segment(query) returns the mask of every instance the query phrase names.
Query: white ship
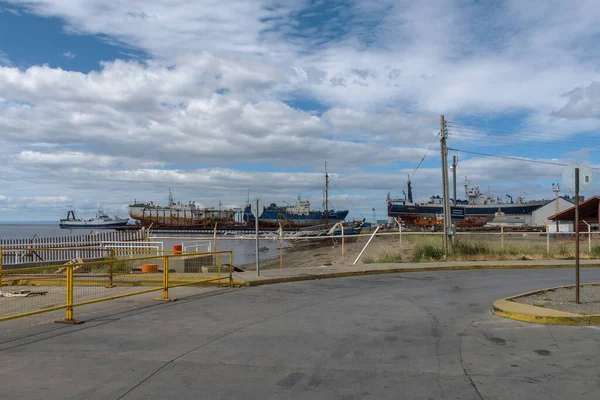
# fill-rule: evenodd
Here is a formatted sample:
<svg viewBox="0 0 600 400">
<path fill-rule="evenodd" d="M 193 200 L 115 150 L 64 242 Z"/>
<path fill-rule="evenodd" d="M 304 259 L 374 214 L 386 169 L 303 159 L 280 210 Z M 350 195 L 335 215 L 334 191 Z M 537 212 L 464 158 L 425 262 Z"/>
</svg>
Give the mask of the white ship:
<svg viewBox="0 0 600 400">
<path fill-rule="evenodd" d="M 76 218 L 73 210 L 69 210 L 66 219 L 60 219 L 59 226 L 64 229 L 111 229 L 124 226 L 128 224 L 130 218 L 122 218 L 115 216 L 111 217 L 105 214 L 103 210 L 98 210 L 95 218 L 88 219 Z"/>
</svg>

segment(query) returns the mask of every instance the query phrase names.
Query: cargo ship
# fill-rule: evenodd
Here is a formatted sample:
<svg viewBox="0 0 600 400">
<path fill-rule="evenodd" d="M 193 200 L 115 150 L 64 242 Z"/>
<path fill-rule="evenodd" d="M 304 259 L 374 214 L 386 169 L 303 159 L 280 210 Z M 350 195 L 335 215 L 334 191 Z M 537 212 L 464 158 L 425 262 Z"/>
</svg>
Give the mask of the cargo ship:
<svg viewBox="0 0 600 400">
<path fill-rule="evenodd" d="M 142 226 L 147 227 L 151 226 L 155 228 L 203 228 L 212 227 L 216 223 L 223 228 L 236 226 L 235 218 L 237 214 L 241 213 L 241 209 L 224 209 L 204 208 L 197 205 L 192 201 L 188 202 L 187 204 L 175 201 L 171 190 L 169 188 L 168 203 L 166 206 L 161 206 L 152 202 L 147 203 L 134 201 L 129 207 L 129 214 L 131 218 L 139 220 Z"/>
<path fill-rule="evenodd" d="M 310 201 L 299 198 L 294 206 L 279 206 L 274 203 L 265 208 L 258 220 L 260 229 L 279 228 L 280 223 L 284 229 L 297 229 L 322 225 L 331 227 L 338 222 L 344 221 L 349 212 L 348 210 L 334 211 L 336 210 L 330 210 L 325 207 L 325 211 L 314 211 L 310 210 Z M 253 227 L 255 223 L 255 218 L 251 211 L 251 205 L 246 205 L 244 212 L 244 220 L 249 226 Z"/>
<path fill-rule="evenodd" d="M 129 218 L 120 218 L 116 216 L 111 217 L 104 213 L 102 209 L 98 210 L 95 218 L 88 219 L 76 218 L 73 210 L 69 210 L 65 219 L 60 219 L 59 224 L 60 228 L 65 229 L 113 229 L 123 227 L 127 225 L 129 221 Z"/>
<path fill-rule="evenodd" d="M 524 216 L 551 202 L 553 200 L 544 200 L 526 201 L 523 195 L 518 197 L 516 203 L 510 195 L 506 195 L 508 202 L 503 202 L 500 197 L 482 193 L 478 186 L 471 186 L 469 181 L 465 179 L 464 189 L 467 200 L 457 200 L 455 207 L 464 207 L 465 222 L 457 222 L 457 226 L 482 226 L 489 222 L 492 222 L 497 215 L 503 215 L 507 217 Z M 406 226 L 432 226 L 443 224 L 441 217 L 443 213 L 443 198 L 433 195 L 427 203 L 414 203 L 410 178 L 407 183 L 408 196 L 404 198 L 393 199 L 388 192 L 387 200 L 388 217 L 401 219 Z"/>
</svg>

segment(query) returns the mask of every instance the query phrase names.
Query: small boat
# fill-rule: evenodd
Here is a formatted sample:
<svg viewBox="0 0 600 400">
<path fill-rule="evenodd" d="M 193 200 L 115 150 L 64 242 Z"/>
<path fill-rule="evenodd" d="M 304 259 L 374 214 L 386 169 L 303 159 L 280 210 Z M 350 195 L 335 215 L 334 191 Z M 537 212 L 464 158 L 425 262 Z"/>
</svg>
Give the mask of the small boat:
<svg viewBox="0 0 600 400">
<path fill-rule="evenodd" d="M 111 229 L 125 226 L 129 223 L 129 218 L 120 218 L 116 216 L 111 217 L 104 213 L 104 211 L 100 209 L 97 213 L 95 218 L 87 220 L 80 218 L 76 218 L 73 210 L 69 210 L 65 219 L 60 219 L 59 226 L 63 229 Z"/>
</svg>

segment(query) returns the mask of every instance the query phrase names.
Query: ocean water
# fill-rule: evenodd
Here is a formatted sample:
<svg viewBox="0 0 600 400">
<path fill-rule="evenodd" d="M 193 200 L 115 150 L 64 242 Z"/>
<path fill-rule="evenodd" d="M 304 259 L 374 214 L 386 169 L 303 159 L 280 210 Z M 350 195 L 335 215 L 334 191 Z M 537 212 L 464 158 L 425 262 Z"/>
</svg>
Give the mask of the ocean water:
<svg viewBox="0 0 600 400">
<path fill-rule="evenodd" d="M 53 237 L 90 234 L 90 230 L 80 229 L 75 230 L 61 229 L 57 223 L 53 224 L 49 223 L 44 224 L 42 223 L 0 223 L 0 239 L 30 239 L 34 237 Z"/>
<path fill-rule="evenodd" d="M 44 223 L 0 223 L 0 239 L 26 239 L 48 237 L 59 237 L 66 236 L 85 235 L 96 232 L 101 232 L 114 231 L 105 229 L 100 230 L 82 229 L 61 229 L 58 224 Z M 237 266 L 255 262 L 255 242 L 251 240 L 241 240 L 229 239 L 227 240 L 217 240 L 217 251 L 231 250 L 233 254 L 233 264 Z M 212 235 L 177 236 L 157 235 L 157 237 L 152 237 L 151 240 L 157 242 L 162 242 L 162 246 L 164 250 L 171 250 L 175 244 L 182 244 L 191 246 L 196 242 L 203 242 L 210 241 L 212 244 Z M 260 240 L 260 247 L 265 247 L 269 250 L 260 252 L 260 259 L 265 260 L 278 257 L 279 241 Z M 223 262 L 227 262 L 224 258 Z"/>
</svg>

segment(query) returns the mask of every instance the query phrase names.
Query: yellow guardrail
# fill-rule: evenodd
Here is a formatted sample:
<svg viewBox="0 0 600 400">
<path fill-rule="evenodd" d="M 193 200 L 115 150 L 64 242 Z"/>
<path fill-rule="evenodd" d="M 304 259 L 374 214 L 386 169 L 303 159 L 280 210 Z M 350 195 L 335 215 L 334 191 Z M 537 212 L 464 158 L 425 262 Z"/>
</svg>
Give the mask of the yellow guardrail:
<svg viewBox="0 0 600 400">
<path fill-rule="evenodd" d="M 66 264 L 56 265 L 45 262 L 38 262 L 36 266 L 23 268 L 13 265 L 2 265 L 2 251 L 0 248 L 0 321 L 8 320 L 62 309 L 66 310 L 65 319 L 55 322 L 70 323 L 81 323 L 74 316 L 74 307 L 92 304 L 162 290 L 162 295 L 155 300 L 170 301 L 176 300 L 169 296 L 169 289 L 190 285 L 211 284 L 233 286 L 232 251 L 201 252 L 145 251 L 139 249 L 131 250 L 135 255 L 148 253 L 141 257 L 118 257 L 111 251 L 109 256 L 99 260 L 84 261 L 80 259 L 70 261 Z M 124 250 L 119 248 L 119 254 L 123 254 Z"/>
</svg>

